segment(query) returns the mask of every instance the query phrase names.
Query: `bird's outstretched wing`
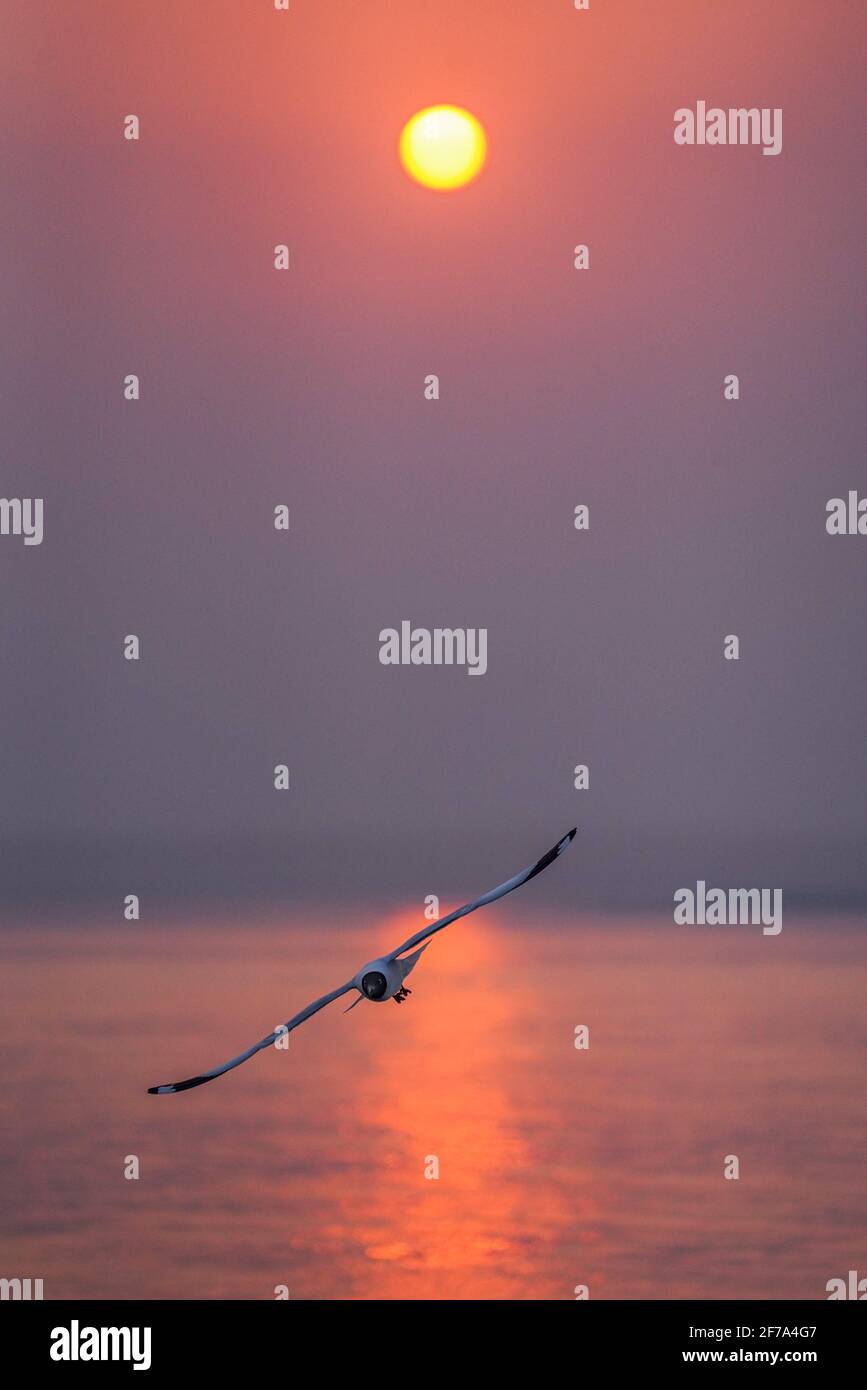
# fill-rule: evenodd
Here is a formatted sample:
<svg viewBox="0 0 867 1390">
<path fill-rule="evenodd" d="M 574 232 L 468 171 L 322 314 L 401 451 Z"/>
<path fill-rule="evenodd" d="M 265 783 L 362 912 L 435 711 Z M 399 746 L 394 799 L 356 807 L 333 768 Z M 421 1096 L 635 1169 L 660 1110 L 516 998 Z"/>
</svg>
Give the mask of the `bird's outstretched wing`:
<svg viewBox="0 0 867 1390">
<path fill-rule="evenodd" d="M 313 1002 L 288 1021 L 285 1025 L 257 1043 L 241 1054 L 221 1066 L 183 1081 L 148 1088 L 149 1094 L 166 1094 L 178 1092 L 196 1087 L 207 1082 L 240 1065 L 259 1051 L 274 1043 L 278 1037 L 294 1029 L 330 1003 L 354 988 L 354 983 L 350 981 L 337 989 Z"/>
<path fill-rule="evenodd" d="M 393 961 L 403 953 L 456 920 L 491 902 L 504 896 L 528 881 L 541 872 L 561 854 L 572 841 L 576 833 L 577 827 L 572 829 L 551 849 L 532 865 L 494 889 L 417 932 L 384 958 Z"/>
</svg>

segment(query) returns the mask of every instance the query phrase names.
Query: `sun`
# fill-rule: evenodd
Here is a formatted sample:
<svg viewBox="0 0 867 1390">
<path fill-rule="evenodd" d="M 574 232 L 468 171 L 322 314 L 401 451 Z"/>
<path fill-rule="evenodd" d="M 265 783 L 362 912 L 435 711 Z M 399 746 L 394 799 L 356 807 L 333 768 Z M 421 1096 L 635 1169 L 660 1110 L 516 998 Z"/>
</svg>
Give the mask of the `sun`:
<svg viewBox="0 0 867 1390">
<path fill-rule="evenodd" d="M 487 139 L 482 125 L 469 111 L 453 105 L 440 105 L 423 109 L 414 115 L 405 126 L 400 137 L 400 158 L 410 176 L 427 187 L 444 190 L 461 187 L 476 178 L 483 168 L 487 152 Z"/>
</svg>

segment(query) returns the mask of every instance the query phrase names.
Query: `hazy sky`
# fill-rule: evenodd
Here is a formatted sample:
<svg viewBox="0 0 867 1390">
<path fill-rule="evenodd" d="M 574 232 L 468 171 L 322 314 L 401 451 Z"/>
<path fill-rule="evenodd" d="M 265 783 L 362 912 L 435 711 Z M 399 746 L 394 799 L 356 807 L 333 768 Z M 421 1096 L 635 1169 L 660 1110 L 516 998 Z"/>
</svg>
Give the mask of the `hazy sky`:
<svg viewBox="0 0 867 1390">
<path fill-rule="evenodd" d="M 3 495 L 45 498 L 43 545 L 0 536 L 0 771 L 4 890 L 19 900 L 128 886 L 131 867 L 159 891 L 304 894 L 403 887 L 484 889 L 532 859 L 576 821 L 583 827 L 568 891 L 598 900 L 653 899 L 702 876 L 828 897 L 864 897 L 866 538 L 826 535 L 826 500 L 867 486 L 859 398 L 863 391 L 861 4 L 799 0 L 602 4 L 402 0 L 318 0 L 278 15 L 265 3 L 66 3 L 51 12 L 20 0 L 4 5 L 4 202 Z M 440 100 L 468 106 L 488 129 L 490 165 L 472 188 L 444 196 L 411 184 L 396 159 L 399 130 L 413 111 Z M 783 153 L 674 145 L 673 112 L 696 103 L 783 108 Z M 488 672 L 381 666 L 378 633 L 405 618 L 422 627 L 487 627 Z M 122 660 L 124 634 L 141 636 L 141 662 Z M 126 373 L 141 375 L 141 401 L 122 399 Z M 723 401 L 723 376 L 740 375 L 741 400 Z M 274 764 L 289 764 L 290 791 L 272 789 Z M 575 764 L 590 766 L 590 791 L 572 789 Z M 572 268 L 576 243 L 590 245 L 590 271 Z M 141 140 L 121 138 L 126 114 L 140 116 Z M 291 270 L 273 270 L 273 246 L 286 242 Z M 290 532 L 273 530 L 276 504 L 290 506 Z M 590 505 L 590 532 L 573 529 L 576 504 Z M 728 633 L 741 637 L 740 661 L 722 660 Z M 423 399 L 426 374 L 440 375 L 440 400 Z"/>
</svg>

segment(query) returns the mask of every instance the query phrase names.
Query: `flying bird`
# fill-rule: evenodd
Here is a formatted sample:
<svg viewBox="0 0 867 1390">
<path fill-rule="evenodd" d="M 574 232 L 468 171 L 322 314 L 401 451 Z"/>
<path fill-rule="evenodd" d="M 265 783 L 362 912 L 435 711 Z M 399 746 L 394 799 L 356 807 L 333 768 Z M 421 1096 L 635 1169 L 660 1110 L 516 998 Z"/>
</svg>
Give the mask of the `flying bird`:
<svg viewBox="0 0 867 1390">
<path fill-rule="evenodd" d="M 490 891 L 417 932 L 388 954 L 364 965 L 351 980 L 313 1002 L 290 1019 L 287 1023 L 228 1062 L 209 1071 L 179 1082 L 148 1088 L 148 1094 L 170 1094 L 198 1087 L 235 1068 L 297 1027 L 330 1003 L 354 990 L 360 995 L 344 1012 L 348 1012 L 364 999 L 379 1003 L 391 998 L 401 1004 L 411 992 L 403 983 L 430 943 L 428 939 L 454 921 L 508 894 L 540 873 L 566 849 L 576 834 L 577 827 L 570 830 L 559 842 L 532 865 Z"/>
</svg>

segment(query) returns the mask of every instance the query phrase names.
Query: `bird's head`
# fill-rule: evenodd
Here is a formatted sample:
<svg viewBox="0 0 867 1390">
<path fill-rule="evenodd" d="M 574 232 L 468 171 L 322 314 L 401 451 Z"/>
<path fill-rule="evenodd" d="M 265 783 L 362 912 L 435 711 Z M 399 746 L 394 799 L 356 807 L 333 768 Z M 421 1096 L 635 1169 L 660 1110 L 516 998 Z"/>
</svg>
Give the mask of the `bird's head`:
<svg viewBox="0 0 867 1390">
<path fill-rule="evenodd" d="M 353 982 L 355 987 L 363 997 L 374 1002 L 380 1002 L 392 996 L 401 984 L 400 972 L 395 963 L 383 958 L 370 961 L 358 971 Z"/>
<path fill-rule="evenodd" d="M 361 983 L 362 991 L 367 998 L 373 1000 L 380 1000 L 384 998 L 388 988 L 388 981 L 386 975 L 378 970 L 369 970 L 362 976 Z"/>
</svg>

